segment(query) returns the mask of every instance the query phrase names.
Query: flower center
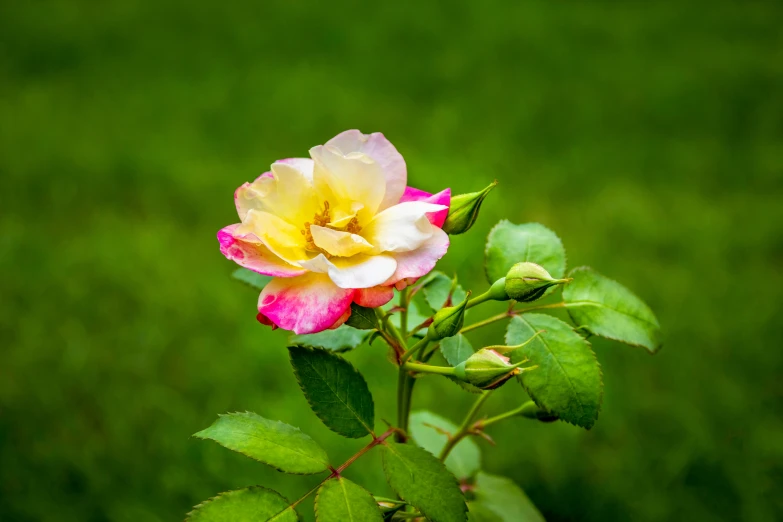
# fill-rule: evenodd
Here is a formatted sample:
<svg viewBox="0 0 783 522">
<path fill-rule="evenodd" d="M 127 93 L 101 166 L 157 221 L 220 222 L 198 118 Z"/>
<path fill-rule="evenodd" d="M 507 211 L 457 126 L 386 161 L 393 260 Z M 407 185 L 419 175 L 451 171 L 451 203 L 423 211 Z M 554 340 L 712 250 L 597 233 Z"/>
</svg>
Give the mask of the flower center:
<svg viewBox="0 0 783 522">
<path fill-rule="evenodd" d="M 324 207 L 323 211 L 319 212 L 314 215 L 313 222 L 305 222 L 300 233 L 305 236 L 306 243 L 305 250 L 321 253 L 328 259 L 332 257 L 332 255 L 316 245 L 310 229 L 311 225 L 315 225 L 332 229 L 333 230 L 344 231 L 355 235 L 363 229 L 359 224 L 358 220 L 355 216 L 343 227 L 336 227 L 329 224 L 331 220 L 330 205 L 328 201 L 324 201 Z"/>
</svg>

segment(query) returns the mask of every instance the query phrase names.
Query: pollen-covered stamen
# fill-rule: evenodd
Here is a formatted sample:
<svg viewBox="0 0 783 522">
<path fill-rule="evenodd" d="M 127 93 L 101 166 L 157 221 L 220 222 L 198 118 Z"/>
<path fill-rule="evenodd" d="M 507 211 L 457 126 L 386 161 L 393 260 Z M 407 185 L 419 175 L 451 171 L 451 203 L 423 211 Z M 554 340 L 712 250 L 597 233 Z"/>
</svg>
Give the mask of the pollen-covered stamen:
<svg viewBox="0 0 783 522">
<path fill-rule="evenodd" d="M 328 201 L 324 201 L 324 211 L 314 214 L 313 223 L 307 222 L 304 223 L 304 229 L 300 230 L 300 233 L 305 236 L 306 243 L 305 248 L 307 250 L 322 253 L 326 257 L 331 259 L 332 255 L 317 246 L 314 241 L 310 228 L 312 224 L 319 226 L 327 226 L 331 219 L 330 214 L 330 207 Z"/>
</svg>

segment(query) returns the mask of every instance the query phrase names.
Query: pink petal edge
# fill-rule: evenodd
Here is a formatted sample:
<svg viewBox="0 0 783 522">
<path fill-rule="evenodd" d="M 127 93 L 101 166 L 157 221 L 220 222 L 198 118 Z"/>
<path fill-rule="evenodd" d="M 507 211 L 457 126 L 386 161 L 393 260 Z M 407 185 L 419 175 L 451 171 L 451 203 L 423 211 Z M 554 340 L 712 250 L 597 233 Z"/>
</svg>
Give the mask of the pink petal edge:
<svg viewBox="0 0 783 522">
<path fill-rule="evenodd" d="M 222 228 L 217 234 L 217 238 L 220 244 L 220 251 L 225 257 L 241 266 L 262 274 L 274 277 L 290 278 L 304 274 L 306 270 L 289 264 L 279 258 L 253 236 L 239 236 L 234 233 L 239 224 L 235 224 Z"/>
<path fill-rule="evenodd" d="M 443 205 L 449 208 L 450 204 L 451 190 L 448 188 L 434 195 L 408 185 L 399 203 L 410 201 L 422 201 L 435 204 Z M 447 218 L 449 209 L 447 208 L 439 211 L 427 214 L 428 218 L 433 225 L 442 228 L 443 224 Z"/>
<path fill-rule="evenodd" d="M 339 288 L 324 274 L 310 272 L 294 278 L 275 278 L 262 290 L 258 302 L 258 313 L 279 327 L 300 334 L 316 333 L 327 329 L 339 322 L 350 308 L 356 290 Z"/>
</svg>

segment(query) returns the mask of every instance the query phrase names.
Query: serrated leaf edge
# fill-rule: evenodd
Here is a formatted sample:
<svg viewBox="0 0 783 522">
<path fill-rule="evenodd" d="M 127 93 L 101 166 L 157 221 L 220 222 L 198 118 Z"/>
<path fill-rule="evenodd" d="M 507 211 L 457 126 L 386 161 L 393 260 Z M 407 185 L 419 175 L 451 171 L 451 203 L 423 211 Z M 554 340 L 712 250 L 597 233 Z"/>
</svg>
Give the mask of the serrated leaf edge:
<svg viewBox="0 0 783 522">
<path fill-rule="evenodd" d="M 240 450 L 229 448 L 212 437 L 198 436 L 201 432 L 205 431 L 214 425 L 214 424 L 190 436 L 202 440 L 207 440 L 212 441 L 224 448 L 235 452 L 245 456 L 255 461 L 266 465 L 276 470 L 287 474 L 298 475 L 311 475 L 323 472 L 328 470 L 330 465 L 328 459 L 323 470 L 308 473 L 300 472 L 293 472 L 285 470 Z M 278 420 L 268 419 L 257 414 L 246 410 L 245 412 L 230 412 L 223 414 L 218 414 L 218 417 L 227 417 L 233 415 L 243 415 L 247 414 L 259 416 L 265 420 L 290 427 L 309 438 L 320 448 L 320 445 L 306 433 L 297 427 Z M 321 448 L 325 455 L 328 456 L 323 448 Z"/>
<path fill-rule="evenodd" d="M 464 509 L 463 513 L 464 515 L 464 522 L 467 522 L 468 511 L 467 504 L 464 493 L 460 486 L 459 481 L 453 473 L 446 468 L 445 464 L 433 456 L 443 469 L 449 475 L 454 479 L 454 483 L 457 487 L 462 497 Z M 389 471 L 387 468 L 387 459 L 382 456 L 382 465 L 384 470 L 384 474 L 390 487 L 405 501 L 409 502 L 401 493 L 394 488 L 389 480 Z M 394 452 L 389 444 L 385 440 L 381 445 L 388 451 Z M 430 518 L 428 514 L 418 506 L 412 505 L 418 509 L 420 513 L 429 520 Z M 423 448 L 416 446 L 421 450 L 427 452 Z M 401 455 L 400 458 L 404 458 Z M 432 455 L 428 452 L 429 455 Z"/>
<path fill-rule="evenodd" d="M 347 438 L 353 438 L 357 439 L 365 436 L 374 434 L 374 426 L 367 426 L 357 413 L 355 416 L 360 422 L 369 432 L 358 436 L 347 435 L 336 430 L 328 424 L 314 406 L 314 402 L 310 398 L 307 392 L 305 392 L 301 378 L 295 366 L 292 361 L 291 365 L 300 388 L 311 409 L 327 428 L 336 433 Z M 294 345 L 296 347 L 313 351 L 320 350 L 331 356 L 341 359 L 361 380 L 366 386 L 372 407 L 373 413 L 372 423 L 374 424 L 375 420 L 375 408 L 374 399 L 367 383 L 363 376 L 348 360 L 332 351 L 323 348 L 302 346 Z M 349 407 L 348 404 L 344 403 L 346 407 L 353 412 L 353 408 Z M 289 346 L 289 360 L 291 355 L 290 350 L 293 346 Z"/>
<path fill-rule="evenodd" d="M 570 278 L 576 271 L 590 271 L 621 286 L 643 304 L 650 312 L 655 319 L 656 323 L 654 324 L 648 321 L 610 308 L 613 311 L 644 322 L 650 324 L 659 330 L 661 328 L 656 315 L 646 302 L 626 286 L 606 276 L 589 266 L 583 265 L 572 269 L 567 273 Z M 631 346 L 643 348 L 653 355 L 659 352 L 663 346 L 662 341 L 652 349 L 644 344 L 626 341 L 610 335 L 598 334 L 585 325 L 579 325 L 572 315 L 566 301 L 565 308 L 571 321 L 575 326 L 583 328 L 593 335 Z M 602 305 L 601 303 L 596 303 L 590 302 L 591 304 Z"/>
<path fill-rule="evenodd" d="M 276 514 L 271 518 L 266 521 L 269 522 L 274 522 L 272 521 L 291 507 L 291 504 L 283 495 L 276 491 L 259 485 L 253 485 L 240 488 L 219 493 L 203 501 L 196 505 L 186 514 L 186 518 L 184 522 L 189 522 L 191 516 L 198 510 L 204 506 L 215 501 L 222 496 L 231 493 L 247 490 L 259 489 L 267 491 L 277 495 L 284 501 L 289 504 L 284 510 Z M 297 520 L 302 520 L 294 508 L 293 511 L 297 518 Z"/>
<path fill-rule="evenodd" d="M 568 263 L 567 252 L 559 235 L 547 226 L 537 222 L 518 223 L 514 223 L 509 220 L 504 218 L 494 225 L 487 235 L 484 252 L 484 270 L 485 276 L 490 285 L 496 281 L 490 279 L 487 261 L 490 239 L 495 230 L 504 223 L 507 223 L 515 226 L 531 224 L 538 225 L 553 233 L 559 243 L 563 251 L 563 274 L 565 275 L 567 272 Z M 544 295 L 551 295 L 560 285 L 558 285 L 547 290 Z"/>
<path fill-rule="evenodd" d="M 596 410 L 595 418 L 588 424 L 583 425 L 563 418 L 558 415 L 558 419 L 564 421 L 569 424 L 589 430 L 594 426 L 600 414 L 602 408 L 604 393 L 604 384 L 602 367 L 599 362 L 590 342 L 579 335 L 579 338 L 586 344 L 592 357 L 596 364 L 598 370 L 600 389 L 598 402 L 598 406 Z M 526 386 L 523 379 L 524 372 L 517 376 L 517 380 L 537 406 L 551 412 L 548 407 L 540 402 Z M 530 315 L 542 315 L 556 319 L 564 324 L 578 335 L 571 326 L 558 318 L 547 314 L 527 314 Z M 510 321 L 506 331 L 506 336 L 508 335 L 508 329 L 511 323 Z M 523 318 L 523 314 L 516 317 Z M 504 341 L 509 342 L 507 336 Z M 569 377 L 569 384 L 573 388 Z"/>
</svg>

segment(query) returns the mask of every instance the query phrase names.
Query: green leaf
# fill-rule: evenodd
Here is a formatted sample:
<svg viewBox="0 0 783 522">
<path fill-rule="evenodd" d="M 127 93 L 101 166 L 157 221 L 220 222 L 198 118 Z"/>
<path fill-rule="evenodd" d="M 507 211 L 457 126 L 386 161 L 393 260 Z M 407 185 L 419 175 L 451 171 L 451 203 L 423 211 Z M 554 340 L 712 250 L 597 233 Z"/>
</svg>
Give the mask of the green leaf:
<svg viewBox="0 0 783 522">
<path fill-rule="evenodd" d="M 301 388 L 313 410 L 326 426 L 345 437 L 358 438 L 372 433 L 374 425 L 374 403 L 366 382 L 360 373 L 347 361 L 338 355 L 322 349 L 294 346 L 289 348 L 290 359 Z"/>
<path fill-rule="evenodd" d="M 242 522 L 246 521 L 263 522 L 297 522 L 299 518 L 297 514 L 286 499 L 276 492 L 259 486 L 253 486 L 246 488 L 222 493 L 196 506 L 187 516 L 187 522 Z"/>
<path fill-rule="evenodd" d="M 433 311 L 439 311 L 446 303 L 453 283 L 452 279 L 440 272 L 434 272 L 422 289 L 424 295 L 427 303 Z M 461 302 L 465 299 L 466 293 L 460 285 L 457 285 L 452 296 L 452 303 L 455 304 Z"/>
<path fill-rule="evenodd" d="M 297 428 L 281 422 L 269 420 L 251 412 L 222 414 L 211 426 L 193 435 L 196 438 L 212 440 L 227 448 L 269 465 L 283 472 L 298 474 L 314 474 L 328 469 L 329 463 L 327 454 L 315 441 Z"/>
<path fill-rule="evenodd" d="M 437 458 L 422 448 L 409 444 L 402 444 L 385 441 L 382 454 L 384 470 L 387 480 L 394 491 L 403 499 L 418 509 L 431 522 L 465 522 L 467 508 L 462 492 L 456 479 Z"/>
<path fill-rule="evenodd" d="M 270 276 L 263 275 L 243 267 L 240 267 L 232 272 L 231 277 L 259 291 L 263 289 L 273 278 Z"/>
<path fill-rule="evenodd" d="M 372 332 L 359 330 L 345 324 L 333 330 L 325 330 L 314 334 L 292 335 L 289 339 L 289 344 L 312 347 L 317 347 L 336 352 L 342 352 L 349 351 L 359 346 Z"/>
<path fill-rule="evenodd" d="M 518 345 L 528 340 L 541 330 L 545 331 L 524 347 L 510 352 L 511 362 L 516 364 L 526 357 L 539 368 L 520 374 L 519 379 L 535 403 L 570 423 L 589 429 L 598 417 L 603 393 L 601 370 L 589 343 L 575 332 L 568 324 L 552 316 L 540 314 L 525 314 L 513 318 L 508 325 L 506 340 L 507 345 Z"/>
<path fill-rule="evenodd" d="M 504 519 L 498 515 L 485 505 L 479 502 L 474 501 L 468 503 L 468 522 L 504 522 Z"/>
<path fill-rule="evenodd" d="M 448 434 L 455 434 L 458 427 L 446 419 L 426 410 L 413 412 L 410 416 L 409 426 L 411 436 L 417 444 L 435 456 L 439 456 L 448 439 Z M 447 469 L 460 479 L 471 477 L 480 469 L 481 461 L 481 455 L 479 447 L 472 438 L 465 437 L 451 451 L 445 462 Z"/>
<path fill-rule="evenodd" d="M 382 522 L 382 514 L 372 495 L 360 486 L 343 477 L 339 477 L 325 481 L 319 489 L 315 501 L 315 513 L 317 522 Z"/>
<path fill-rule="evenodd" d="M 499 516 L 503 522 L 544 522 L 544 518 L 522 489 L 510 479 L 479 472 L 477 476 L 474 492 L 477 501 L 483 507 Z M 493 519 L 485 519 L 488 521 Z"/>
<path fill-rule="evenodd" d="M 451 337 L 445 338 L 440 341 L 440 351 L 448 363 L 452 366 L 457 366 L 466 360 L 475 353 L 475 352 L 471 344 L 463 334 L 458 334 Z"/>
<path fill-rule="evenodd" d="M 538 223 L 514 224 L 506 220 L 501 220 L 490 232 L 488 236 L 485 253 L 485 271 L 490 284 L 501 278 L 505 277 L 510 268 L 515 264 L 521 262 L 532 262 L 542 266 L 556 279 L 562 279 L 565 272 L 566 262 L 565 251 L 561 241 L 555 233 Z"/>
<path fill-rule="evenodd" d="M 351 327 L 361 330 L 373 330 L 378 328 L 378 319 L 375 313 L 374 309 L 360 306 L 355 303 L 351 303 L 351 314 L 345 324 Z"/>
<path fill-rule="evenodd" d="M 574 280 L 563 289 L 563 297 L 569 314 L 576 325 L 586 329 L 593 334 L 636 346 L 644 347 L 653 354 L 660 349 L 662 343 L 660 327 L 657 319 L 651 310 L 643 301 L 622 285 L 605 277 L 588 267 L 579 267 L 571 271 L 570 276 Z"/>
</svg>

